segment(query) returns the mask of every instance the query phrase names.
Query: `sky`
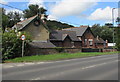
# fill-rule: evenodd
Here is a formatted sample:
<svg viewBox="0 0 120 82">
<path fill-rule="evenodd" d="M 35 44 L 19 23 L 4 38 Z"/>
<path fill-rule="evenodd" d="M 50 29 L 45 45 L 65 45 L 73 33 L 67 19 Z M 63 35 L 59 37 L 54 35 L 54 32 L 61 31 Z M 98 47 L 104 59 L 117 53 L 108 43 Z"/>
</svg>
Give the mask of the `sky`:
<svg viewBox="0 0 120 82">
<path fill-rule="evenodd" d="M 105 0 L 107 1 L 99 0 L 20 0 L 22 1 L 14 0 L 0 0 L 0 3 L 11 6 L 17 8 L 19 8 L 17 9 L 11 8 L 3 5 L 1 6 L 4 7 L 6 9 L 6 13 L 10 12 L 11 11 L 16 11 L 20 13 L 22 13 L 22 11 L 21 10 L 24 10 L 28 8 L 28 5 L 32 4 L 36 4 L 47 9 L 47 13 L 49 16 L 48 15 L 48 20 L 55 20 L 65 23 L 67 23 L 76 27 L 79 27 L 81 25 L 87 25 L 91 26 L 95 24 L 105 25 L 103 24 L 108 23 L 112 23 L 112 8 L 117 8 L 115 9 L 114 10 L 114 18 L 116 19 L 118 16 L 118 1 L 120 0 Z M 18 9 L 19 9 L 20 9 L 19 11 Z"/>
</svg>

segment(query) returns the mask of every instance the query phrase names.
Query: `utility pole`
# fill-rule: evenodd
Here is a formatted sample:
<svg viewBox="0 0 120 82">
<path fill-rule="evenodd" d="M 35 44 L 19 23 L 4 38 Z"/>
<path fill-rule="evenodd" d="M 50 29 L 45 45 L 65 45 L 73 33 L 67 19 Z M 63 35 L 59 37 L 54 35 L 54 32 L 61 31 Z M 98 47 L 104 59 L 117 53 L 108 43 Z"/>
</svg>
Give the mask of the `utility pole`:
<svg viewBox="0 0 120 82">
<path fill-rule="evenodd" d="M 113 29 L 113 53 L 114 51 L 114 45 L 115 47 L 114 42 L 114 9 L 116 8 L 112 8 L 112 17 Z"/>
</svg>

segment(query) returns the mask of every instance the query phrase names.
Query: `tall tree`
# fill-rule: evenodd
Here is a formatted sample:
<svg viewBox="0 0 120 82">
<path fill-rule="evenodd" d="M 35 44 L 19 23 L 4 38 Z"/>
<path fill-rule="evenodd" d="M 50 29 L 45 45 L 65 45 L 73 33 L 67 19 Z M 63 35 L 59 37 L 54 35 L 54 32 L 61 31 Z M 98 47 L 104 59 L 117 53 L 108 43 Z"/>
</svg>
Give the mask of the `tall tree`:
<svg viewBox="0 0 120 82">
<path fill-rule="evenodd" d="M 7 26 L 9 22 L 9 18 L 8 17 L 5 13 L 5 9 L 4 8 L 0 8 L 1 12 L 2 11 L 1 15 L 2 13 L 2 29 L 4 33 L 5 29 Z"/>
<path fill-rule="evenodd" d="M 9 19 L 8 27 L 11 27 L 18 22 L 22 21 L 20 20 L 21 18 L 21 14 L 18 12 L 10 12 L 6 15 L 10 18 Z"/>
<path fill-rule="evenodd" d="M 118 24 L 118 28 L 116 28 L 116 32 L 117 34 L 116 33 L 117 37 L 116 35 L 117 39 L 116 44 L 118 50 L 120 51 L 120 17 L 117 17 L 116 22 Z"/>
<path fill-rule="evenodd" d="M 92 30 L 95 36 L 98 36 L 105 40 L 108 40 L 108 42 L 113 42 L 113 39 L 112 41 L 113 38 L 113 34 L 112 36 L 113 32 L 113 29 L 108 27 L 109 26 L 103 25 L 105 26 L 101 26 L 98 24 L 96 24 L 92 26 Z"/>
<path fill-rule="evenodd" d="M 38 5 L 32 5 L 34 4 L 30 5 L 29 6 L 27 10 L 26 8 L 23 12 L 24 14 L 24 18 L 28 18 L 38 14 L 38 13 L 45 14 L 46 14 L 46 12 L 47 10 L 42 7 L 40 9 Z"/>
</svg>

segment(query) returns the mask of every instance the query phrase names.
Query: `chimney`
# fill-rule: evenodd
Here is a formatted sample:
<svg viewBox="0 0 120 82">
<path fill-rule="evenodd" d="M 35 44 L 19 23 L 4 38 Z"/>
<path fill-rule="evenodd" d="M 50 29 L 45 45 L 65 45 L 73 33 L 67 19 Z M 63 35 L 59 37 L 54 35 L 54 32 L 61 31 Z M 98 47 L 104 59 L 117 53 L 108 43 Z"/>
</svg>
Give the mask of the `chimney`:
<svg viewBox="0 0 120 82">
<path fill-rule="evenodd" d="M 97 36 L 97 40 L 99 40 L 99 36 Z"/>
<path fill-rule="evenodd" d="M 106 48 L 108 48 L 108 40 L 106 40 Z"/>
<path fill-rule="evenodd" d="M 41 20 L 44 22 L 42 23 L 46 23 L 47 17 L 45 14 L 41 14 Z"/>
</svg>

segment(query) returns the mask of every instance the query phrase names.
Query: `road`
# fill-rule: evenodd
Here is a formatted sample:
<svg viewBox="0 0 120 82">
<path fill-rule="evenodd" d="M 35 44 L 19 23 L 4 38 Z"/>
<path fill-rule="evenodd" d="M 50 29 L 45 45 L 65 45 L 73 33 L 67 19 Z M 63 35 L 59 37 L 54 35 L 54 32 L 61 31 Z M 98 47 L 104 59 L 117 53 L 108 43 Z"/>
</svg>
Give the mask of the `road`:
<svg viewBox="0 0 120 82">
<path fill-rule="evenodd" d="M 8 64 L 4 64 L 3 67 L 3 73 L 2 79 L 5 80 L 118 80 L 118 55 L 104 55 L 102 56 L 97 56 L 93 57 L 81 58 L 65 60 L 56 61 L 46 62 L 42 62 L 28 63 Z"/>
</svg>

